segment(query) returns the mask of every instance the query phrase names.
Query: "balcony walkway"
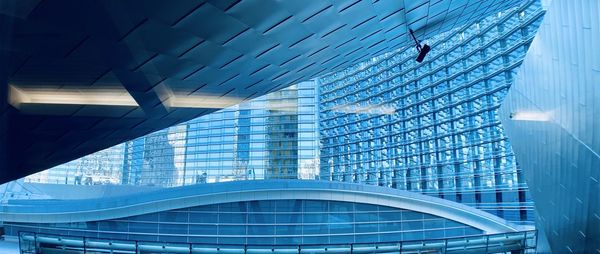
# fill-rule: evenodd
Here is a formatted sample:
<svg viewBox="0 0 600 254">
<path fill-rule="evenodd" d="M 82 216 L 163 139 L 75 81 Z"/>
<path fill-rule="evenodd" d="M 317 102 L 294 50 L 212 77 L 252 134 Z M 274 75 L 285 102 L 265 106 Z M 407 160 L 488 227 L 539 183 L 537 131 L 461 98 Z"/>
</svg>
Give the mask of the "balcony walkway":
<svg viewBox="0 0 600 254">
<path fill-rule="evenodd" d="M 55 235 L 21 232 L 20 236 L 21 254 L 46 253 L 85 253 L 89 252 L 100 253 L 195 253 L 265 254 L 320 253 L 324 254 L 335 253 L 477 253 L 503 253 L 507 252 L 520 253 L 535 253 L 537 236 L 536 231 L 525 231 L 521 232 L 450 238 L 418 241 L 387 242 L 352 244 L 276 245 L 246 245 L 204 244 L 168 243 L 127 241 Z"/>
</svg>

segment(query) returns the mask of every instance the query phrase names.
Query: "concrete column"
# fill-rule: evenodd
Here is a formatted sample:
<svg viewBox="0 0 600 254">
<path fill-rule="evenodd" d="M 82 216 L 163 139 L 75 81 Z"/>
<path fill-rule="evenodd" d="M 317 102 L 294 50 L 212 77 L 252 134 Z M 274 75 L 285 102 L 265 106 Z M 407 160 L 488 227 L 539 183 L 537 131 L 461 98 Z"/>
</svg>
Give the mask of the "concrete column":
<svg viewBox="0 0 600 254">
<path fill-rule="evenodd" d="M 9 150 L 9 134 L 10 114 L 14 111 L 8 103 L 8 79 L 10 71 L 9 61 L 10 57 L 10 48 L 12 40 L 12 29 L 13 25 L 10 19 L 4 19 L 0 24 L 0 179 L 4 179 L 4 177 L 8 176 L 11 169 L 9 166 L 10 162 Z M 0 185 L 5 182 L 0 181 Z M 11 6 L 4 6 L 6 7 L 11 8 Z"/>
<path fill-rule="evenodd" d="M 5 72 L 7 66 L 4 63 L 3 58 L 0 63 L 0 178 L 5 178 L 8 174 L 9 169 L 8 143 L 10 115 L 9 107 L 7 97 L 8 99 L 8 91 L 7 76 Z"/>
</svg>

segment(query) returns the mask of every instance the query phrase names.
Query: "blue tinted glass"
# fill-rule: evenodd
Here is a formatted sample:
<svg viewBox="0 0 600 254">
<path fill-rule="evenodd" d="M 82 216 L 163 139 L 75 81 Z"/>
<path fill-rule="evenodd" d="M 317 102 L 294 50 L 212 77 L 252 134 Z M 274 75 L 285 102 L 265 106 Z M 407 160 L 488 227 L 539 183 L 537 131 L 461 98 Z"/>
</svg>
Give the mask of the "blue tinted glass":
<svg viewBox="0 0 600 254">
<path fill-rule="evenodd" d="M 221 213 L 219 217 L 219 223 L 246 223 L 247 217 L 246 213 Z"/>
<path fill-rule="evenodd" d="M 188 222 L 188 213 L 186 212 L 164 212 L 159 214 L 159 218 L 160 222 Z"/>
<path fill-rule="evenodd" d="M 158 233 L 158 224 L 156 223 L 148 223 L 134 222 L 130 222 L 129 225 L 129 232 L 144 233 Z"/>
<path fill-rule="evenodd" d="M 189 215 L 189 222 L 192 223 L 215 223 L 217 220 L 218 222 L 218 213 L 202 213 L 190 212 Z"/>
<path fill-rule="evenodd" d="M 246 234 L 246 227 L 243 225 L 219 225 L 218 228 L 218 233 L 221 235 L 242 235 Z"/>
<path fill-rule="evenodd" d="M 200 235 L 213 236 L 217 234 L 217 226 L 215 225 L 189 225 L 189 234 L 194 235 Z"/>
<path fill-rule="evenodd" d="M 497 111 L 532 38 L 526 31 L 537 29 L 543 10 L 537 6 L 529 12 L 513 9 L 429 39 L 432 50 L 423 63 L 415 63 L 416 49 L 405 49 L 353 65 L 344 70 L 326 75 L 319 79 L 321 136 L 320 177 L 325 180 L 356 182 L 402 189 L 440 197 L 478 207 L 492 205 L 490 212 L 515 222 L 533 223 L 533 219 L 525 211 L 533 209 L 531 200 L 526 197 L 527 189 L 499 120 Z M 506 201 L 497 198 L 497 193 L 519 193 L 510 203 L 518 204 L 520 216 L 514 216 L 512 209 L 502 205 Z"/>
<path fill-rule="evenodd" d="M 257 223 L 262 224 L 269 223 L 275 223 L 275 214 L 271 213 L 253 213 L 248 215 L 248 223 Z"/>
<path fill-rule="evenodd" d="M 329 229 L 328 225 L 324 224 L 306 225 L 306 223 L 303 227 L 303 232 L 305 235 L 308 234 L 328 234 Z"/>
</svg>

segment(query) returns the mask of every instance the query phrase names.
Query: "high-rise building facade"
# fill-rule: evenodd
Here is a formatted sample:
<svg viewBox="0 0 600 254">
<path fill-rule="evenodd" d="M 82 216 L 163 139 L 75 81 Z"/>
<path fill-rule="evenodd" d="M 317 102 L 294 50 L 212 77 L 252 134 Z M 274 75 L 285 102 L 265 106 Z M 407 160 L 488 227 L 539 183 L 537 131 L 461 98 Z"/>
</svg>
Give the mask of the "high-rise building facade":
<svg viewBox="0 0 600 254">
<path fill-rule="evenodd" d="M 184 162 L 184 184 L 220 182 L 238 180 L 276 179 L 316 179 L 318 171 L 318 153 L 316 114 L 316 87 L 314 81 L 308 81 L 293 86 L 203 117 L 198 118 L 188 123 L 187 130 L 188 135 Z"/>
<path fill-rule="evenodd" d="M 126 144 L 120 144 L 115 146 L 55 167 L 23 178 L 25 182 L 35 182 L 55 184 L 71 184 L 86 185 L 109 184 L 117 184 L 121 183 L 123 162 Z"/>
<path fill-rule="evenodd" d="M 435 37 L 428 41 L 432 49 L 424 63 L 415 63 L 416 49 L 400 50 L 377 57 L 344 70 L 321 78 L 320 93 L 321 179 L 370 184 L 418 192 L 470 205 L 514 222 L 533 223 L 533 207 L 525 181 L 498 117 L 498 109 L 507 92 L 543 17 L 544 12 L 539 1 L 531 1 L 522 7 L 509 10 Z"/>
<path fill-rule="evenodd" d="M 318 148 L 316 102 L 317 98 L 315 81 L 306 81 L 266 95 L 127 142 L 27 177 L 26 182 L 87 185 L 110 184 L 139 185 L 170 187 L 201 183 L 209 183 L 239 180 L 276 179 L 318 179 Z"/>
</svg>

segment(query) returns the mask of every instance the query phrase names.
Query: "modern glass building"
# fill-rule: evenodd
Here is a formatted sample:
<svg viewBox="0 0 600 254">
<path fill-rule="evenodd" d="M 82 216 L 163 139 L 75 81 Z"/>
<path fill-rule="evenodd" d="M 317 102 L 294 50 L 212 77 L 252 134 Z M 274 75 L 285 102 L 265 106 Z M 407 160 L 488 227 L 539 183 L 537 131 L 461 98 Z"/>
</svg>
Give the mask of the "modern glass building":
<svg viewBox="0 0 600 254">
<path fill-rule="evenodd" d="M 2 215 L 11 222 L 3 224 L 8 234 L 19 236 L 22 250 L 56 251 L 60 249 L 74 251 L 110 251 L 128 253 L 273 253 L 326 253 L 334 251 L 340 253 L 381 253 L 445 251 L 452 252 L 489 250 L 500 253 L 514 250 L 535 251 L 536 231 L 528 231 L 482 211 L 453 202 L 431 197 L 422 199 L 421 194 L 367 185 L 299 180 L 262 180 L 258 181 L 201 184 L 163 189 L 128 195 L 79 200 L 14 200 Z"/>
<path fill-rule="evenodd" d="M 531 224 L 534 220 L 533 205 L 522 173 L 499 119 L 498 109 L 505 96 L 542 20 L 544 12 L 539 1 L 532 1 L 521 7 L 505 11 L 433 38 L 429 42 L 433 48 L 427 61 L 421 64 L 415 62 L 416 49 L 407 49 L 389 53 L 355 65 L 343 71 L 324 76 L 321 80 L 320 92 L 321 178 L 327 180 L 362 183 L 413 191 L 470 205 L 514 222 Z"/>
<path fill-rule="evenodd" d="M 170 187 L 202 183 L 210 183 L 240 180 L 275 179 L 318 179 L 318 152 L 316 103 L 317 99 L 316 81 L 307 81 L 237 105 L 195 119 L 104 150 L 24 178 L 26 182 L 85 185 L 112 184 Z"/>
<path fill-rule="evenodd" d="M 278 244 L 336 244 L 402 241 L 445 238 L 482 234 L 482 230 L 454 221 L 434 215 L 381 205 L 327 200 L 281 199 L 279 200 L 263 200 L 245 201 L 196 206 L 99 221 L 93 221 L 82 223 L 8 223 L 5 227 L 15 234 L 19 231 L 31 231 L 39 233 L 112 239 L 160 242 L 179 242 L 223 244 L 263 244 L 267 245 Z M 142 195 L 154 194 L 150 192 Z"/>
<path fill-rule="evenodd" d="M 446 31 L 424 40 L 432 49 L 423 63 L 414 62 L 419 50 L 409 46 L 388 52 L 382 51 L 365 61 L 358 61 L 344 69 L 323 75 L 112 147 L 29 176 L 4 188 L 0 216 L 7 235 L 20 238 L 22 250 L 112 251 L 126 253 L 461 253 L 505 253 L 509 252 L 534 253 L 537 244 L 536 213 L 526 178 L 501 121 L 500 107 L 514 81 L 545 14 L 541 1 L 529 0 L 518 6 Z M 78 192 L 80 197 L 56 194 L 62 192 Z"/>
</svg>

